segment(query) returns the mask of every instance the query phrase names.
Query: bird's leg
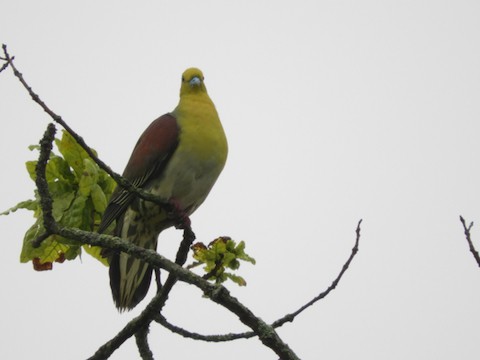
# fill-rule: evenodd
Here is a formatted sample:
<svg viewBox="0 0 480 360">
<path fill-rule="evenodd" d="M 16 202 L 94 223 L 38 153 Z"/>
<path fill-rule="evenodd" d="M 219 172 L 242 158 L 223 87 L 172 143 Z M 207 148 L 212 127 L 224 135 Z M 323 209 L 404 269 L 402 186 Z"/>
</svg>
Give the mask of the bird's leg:
<svg viewBox="0 0 480 360">
<path fill-rule="evenodd" d="M 189 217 L 187 213 L 181 206 L 179 202 L 175 199 L 170 199 L 168 204 L 172 207 L 171 208 L 169 216 L 175 221 L 175 227 L 178 229 L 183 229 L 190 228 L 191 224 L 190 218 Z"/>
</svg>

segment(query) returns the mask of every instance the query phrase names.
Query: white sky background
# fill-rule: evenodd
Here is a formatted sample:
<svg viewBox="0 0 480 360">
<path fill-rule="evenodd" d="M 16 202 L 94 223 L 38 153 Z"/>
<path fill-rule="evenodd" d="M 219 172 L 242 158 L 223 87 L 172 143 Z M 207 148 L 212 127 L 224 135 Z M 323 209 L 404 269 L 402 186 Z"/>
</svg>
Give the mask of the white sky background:
<svg viewBox="0 0 480 360">
<path fill-rule="evenodd" d="M 220 234 L 247 241 L 247 252 L 256 258 L 257 266 L 243 265 L 240 271 L 249 284 L 245 289 L 229 283 L 232 293 L 269 323 L 305 303 L 329 285 L 349 255 L 354 242 L 357 220 L 364 218 L 360 251 L 336 291 L 278 332 L 302 359 L 478 359 L 480 312 L 480 271 L 467 247 L 458 215 L 480 223 L 479 121 L 480 117 L 480 2 L 474 1 L 281 1 L 230 2 L 204 1 L 85 2 L 81 5 L 59 1 L 5 1 L 1 6 L 0 41 L 7 43 L 19 69 L 37 93 L 99 152 L 101 158 L 121 173 L 139 135 L 152 120 L 177 106 L 181 71 L 194 65 L 205 72 L 207 88 L 220 113 L 230 144 L 228 164 L 207 201 L 191 220 L 198 239 L 207 242 Z M 26 210 L 0 219 L 2 230 L 0 352 L 1 359 L 85 359 L 115 334 L 146 304 L 119 316 L 111 300 L 107 269 L 85 256 L 82 261 L 54 265 L 53 272 L 33 272 L 31 264 L 18 263 L 23 234 L 34 219 Z M 0 74 L 0 142 L 2 175 L 0 210 L 32 196 L 34 184 L 29 180 L 23 163 L 36 157 L 26 146 L 38 142 L 50 120 L 30 98 L 10 71 Z M 224 344 L 208 344 L 184 339 L 154 324 L 149 338 L 154 354 L 163 359 L 276 359 L 276 355 L 255 339 Z M 246 328 L 231 314 L 202 297 L 196 289 L 183 284 L 174 290 L 164 311 L 169 320 L 190 330 L 209 334 L 242 331 Z M 171 230 L 161 236 L 159 251 L 172 257 L 182 233 Z M 134 340 L 129 340 L 111 359 L 138 358 Z M 472 236 L 480 248 L 480 230 L 475 226 Z"/>
</svg>

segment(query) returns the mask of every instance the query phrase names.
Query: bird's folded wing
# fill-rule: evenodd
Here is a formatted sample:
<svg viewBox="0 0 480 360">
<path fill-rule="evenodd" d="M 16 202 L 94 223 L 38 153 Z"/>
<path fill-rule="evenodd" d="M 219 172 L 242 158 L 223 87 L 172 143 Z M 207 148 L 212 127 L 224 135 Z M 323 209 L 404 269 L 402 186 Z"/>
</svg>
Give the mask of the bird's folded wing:
<svg viewBox="0 0 480 360">
<path fill-rule="evenodd" d="M 140 188 L 145 186 L 150 179 L 160 176 L 178 145 L 179 133 L 178 123 L 172 114 L 166 114 L 153 121 L 150 125 L 144 132 L 138 141 L 123 174 L 123 176 L 135 186 Z M 113 221 L 117 219 L 124 213 L 135 197 L 136 195 L 118 186 L 113 194 L 106 209 L 99 227 L 98 232 L 101 233 L 105 231 Z"/>
</svg>

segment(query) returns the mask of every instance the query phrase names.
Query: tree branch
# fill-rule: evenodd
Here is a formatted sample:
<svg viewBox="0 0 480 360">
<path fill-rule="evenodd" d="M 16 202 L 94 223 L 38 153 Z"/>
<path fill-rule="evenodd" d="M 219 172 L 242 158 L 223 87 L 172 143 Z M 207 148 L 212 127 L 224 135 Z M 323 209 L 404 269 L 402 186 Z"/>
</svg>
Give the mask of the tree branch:
<svg viewBox="0 0 480 360">
<path fill-rule="evenodd" d="M 113 338 L 99 348 L 93 356 L 88 359 L 91 360 L 98 360 L 107 358 L 119 347 L 127 340 L 137 332 L 144 326 L 151 323 L 156 315 L 160 312 L 168 299 L 168 296 L 176 281 L 177 277 L 171 272 L 165 283 L 156 295 L 152 299 L 139 316 L 133 319 Z M 190 228 L 185 229 L 183 238 L 176 256 L 176 263 L 178 266 L 182 266 L 186 260 L 190 248 L 190 244 L 194 241 L 195 237 Z M 159 255 L 156 251 L 155 254 Z"/>
<path fill-rule="evenodd" d="M 206 280 L 162 256 L 153 250 L 143 248 L 117 237 L 64 227 L 58 227 L 51 213 L 51 197 L 47 186 L 38 188 L 39 194 L 42 199 L 41 205 L 46 204 L 46 208 L 42 210 L 46 213 L 45 217 L 47 222 L 52 221 L 51 232 L 69 239 L 76 240 L 83 244 L 87 244 L 125 252 L 132 256 L 140 259 L 155 267 L 167 270 L 170 274 L 164 286 L 154 299 L 163 305 L 171 288 L 177 279 L 198 287 L 213 301 L 225 307 L 235 314 L 243 323 L 251 328 L 259 337 L 263 344 L 270 348 L 284 360 L 294 360 L 298 359 L 294 352 L 282 341 L 274 329 L 257 317 L 245 306 L 235 298 L 231 296 L 227 289 L 222 286 L 211 284 Z M 122 339 L 130 337 L 147 325 L 159 308 L 155 307 L 156 303 L 152 301 L 137 319 L 132 320 L 116 337 L 101 347 L 91 359 L 104 359 L 109 357 L 114 350 L 123 343 Z M 181 249 L 183 253 L 177 255 L 177 261 L 185 261 L 188 252 L 189 244 L 194 238 L 193 232 L 188 227 L 184 230 L 185 236 Z M 51 139 L 52 132 L 50 124 L 42 141 L 41 157 L 48 155 L 47 139 Z M 46 184 L 46 174 L 44 166 L 40 166 L 37 172 L 37 178 L 41 178 Z M 148 320 L 140 322 L 139 318 Z"/>
<path fill-rule="evenodd" d="M 25 80 L 22 74 L 13 63 L 14 57 L 8 54 L 7 47 L 4 43 L 2 46 L 5 58 L 1 58 L 12 68 L 14 74 L 27 91 L 34 102 L 35 102 L 51 117 L 53 121 L 57 123 L 65 129 L 87 153 L 96 164 L 107 173 L 123 188 L 130 192 L 135 192 L 141 199 L 155 203 L 170 212 L 175 212 L 175 208 L 160 198 L 135 186 L 129 181 L 115 172 L 101 160 L 97 156 L 86 143 L 83 138 L 76 133 L 63 119 L 63 118 L 50 109 L 42 99 L 33 90 Z"/>
<path fill-rule="evenodd" d="M 215 285 L 157 253 L 153 250 L 142 248 L 120 238 L 102 234 L 91 233 L 77 229 L 65 228 L 59 228 L 58 235 L 87 244 L 125 252 L 132 256 L 140 259 L 155 267 L 164 269 L 180 280 L 197 287 L 202 290 L 207 297 L 231 311 L 246 325 L 252 329 L 259 337 L 263 344 L 272 349 L 283 360 L 299 359 L 291 349 L 281 340 L 273 328 L 257 317 L 245 306 L 229 293 L 227 289 L 220 285 Z M 162 292 L 160 292 L 147 306 L 140 316 L 133 320 L 111 341 L 103 346 L 91 359 L 103 359 L 108 357 L 121 343 L 125 335 L 134 334 L 142 326 L 141 319 L 150 318 L 150 311 L 157 312 L 156 302 L 161 302 Z"/>
<path fill-rule="evenodd" d="M 255 332 L 251 331 L 242 333 L 232 333 L 220 335 L 205 335 L 189 331 L 185 329 L 175 325 L 171 323 L 160 313 L 155 315 L 155 321 L 166 328 L 172 332 L 182 336 L 186 338 L 208 342 L 224 342 L 231 341 L 239 339 L 248 339 L 256 336 Z"/>
<path fill-rule="evenodd" d="M 271 325 L 275 328 L 282 325 L 286 322 L 293 322 L 294 318 L 306 309 L 314 304 L 318 301 L 326 297 L 331 291 L 335 289 L 339 282 L 350 265 L 353 259 L 358 252 L 358 249 L 360 237 L 360 227 L 362 222 L 362 218 L 357 224 L 356 233 L 356 240 L 351 252 L 350 256 L 345 263 L 337 277 L 328 288 L 306 304 L 294 312 L 283 317 L 284 318 L 279 319 Z"/>
<path fill-rule="evenodd" d="M 36 167 L 36 177 L 35 181 L 38 191 L 45 195 L 40 197 L 40 203 L 42 210 L 44 227 L 47 233 L 42 234 L 33 241 L 33 246 L 39 246 L 41 242 L 52 234 L 56 232 L 57 228 L 55 221 L 53 217 L 52 206 L 53 202 L 48 189 L 48 184 L 46 178 L 46 167 L 49 160 L 56 131 L 54 124 L 50 123 L 47 128 L 40 142 L 40 152 L 38 161 Z"/>
<path fill-rule="evenodd" d="M 0 73 L 6 69 L 9 65 L 9 62 L 5 62 L 0 68 Z M 5 61 L 8 60 L 2 57 L 0 57 L 0 61 L 1 60 Z"/>
<path fill-rule="evenodd" d="M 150 326 L 146 325 L 136 332 L 135 337 L 136 339 L 136 343 L 142 360 L 154 360 L 153 354 L 150 349 L 149 346 L 147 337 L 149 332 L 149 327 Z"/>
<path fill-rule="evenodd" d="M 465 221 L 463 217 L 461 216 L 460 215 L 460 220 L 463 226 L 466 239 L 468 243 L 470 252 L 472 253 L 474 258 L 477 263 L 477 264 L 480 268 L 480 255 L 478 251 L 475 248 L 471 239 L 471 236 L 470 231 L 473 226 L 473 222 L 470 223 L 468 227 L 467 226 Z"/>
<path fill-rule="evenodd" d="M 362 220 L 360 220 L 357 225 L 356 232 L 356 238 L 354 246 L 349 257 L 342 267 L 342 269 L 329 287 L 324 291 L 294 312 L 286 315 L 279 319 L 273 322 L 270 326 L 275 329 L 282 326 L 287 322 L 293 322 L 296 317 L 306 309 L 325 297 L 333 290 L 334 290 L 349 267 L 353 259 L 358 252 L 359 248 L 360 232 Z M 240 339 L 246 339 L 257 336 L 254 332 L 234 333 L 219 335 L 204 335 L 186 330 L 170 323 L 162 314 L 155 314 L 155 321 L 171 331 L 187 338 L 209 342 L 222 342 Z"/>
</svg>

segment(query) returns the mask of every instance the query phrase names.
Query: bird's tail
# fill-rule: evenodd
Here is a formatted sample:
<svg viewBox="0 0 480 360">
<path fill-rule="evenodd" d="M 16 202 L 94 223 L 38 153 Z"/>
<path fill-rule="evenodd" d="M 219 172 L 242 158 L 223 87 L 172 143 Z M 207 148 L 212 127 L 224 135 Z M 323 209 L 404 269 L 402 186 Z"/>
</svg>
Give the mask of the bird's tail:
<svg viewBox="0 0 480 360">
<path fill-rule="evenodd" d="M 110 268 L 109 272 L 112 295 L 116 306 L 120 311 L 129 310 L 135 307 L 147 294 L 151 280 L 153 268 L 143 261 L 133 257 L 125 253 L 121 252 L 110 255 Z M 157 244 L 157 236 L 151 237 L 149 238 L 141 239 L 141 246 L 148 249 L 156 250 Z"/>
</svg>

